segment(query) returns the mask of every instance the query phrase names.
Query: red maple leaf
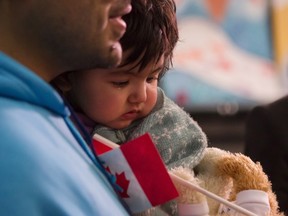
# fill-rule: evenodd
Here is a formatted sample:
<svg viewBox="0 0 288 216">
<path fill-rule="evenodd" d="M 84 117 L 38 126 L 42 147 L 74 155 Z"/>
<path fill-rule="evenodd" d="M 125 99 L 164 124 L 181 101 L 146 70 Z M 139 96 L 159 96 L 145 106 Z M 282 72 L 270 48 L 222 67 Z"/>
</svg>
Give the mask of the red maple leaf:
<svg viewBox="0 0 288 216">
<path fill-rule="evenodd" d="M 116 184 L 120 186 L 122 190 L 119 193 L 119 195 L 123 198 L 129 198 L 129 195 L 127 193 L 130 182 L 126 177 L 124 172 L 123 172 L 119 174 L 117 172 L 116 175 Z"/>
<path fill-rule="evenodd" d="M 111 174 L 111 171 L 108 165 L 106 168 L 105 166 L 105 170 L 109 173 Z"/>
</svg>

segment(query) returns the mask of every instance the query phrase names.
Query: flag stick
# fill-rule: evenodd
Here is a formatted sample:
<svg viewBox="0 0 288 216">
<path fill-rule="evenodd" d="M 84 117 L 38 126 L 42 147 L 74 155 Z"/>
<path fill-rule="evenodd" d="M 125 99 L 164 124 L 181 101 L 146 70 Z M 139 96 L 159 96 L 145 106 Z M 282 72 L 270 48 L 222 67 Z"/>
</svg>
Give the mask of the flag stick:
<svg viewBox="0 0 288 216">
<path fill-rule="evenodd" d="M 116 148 L 120 147 L 119 145 L 105 138 L 104 137 L 97 134 L 96 134 L 92 136 L 94 137 L 93 138 L 100 142 L 101 142 L 109 147 L 113 149 Z"/>
<path fill-rule="evenodd" d="M 185 186 L 192 189 L 197 191 L 207 196 L 208 197 L 213 199 L 237 211 L 248 216 L 257 216 L 257 215 L 233 203 L 226 200 L 221 197 L 202 188 L 186 180 L 181 178 L 170 172 L 168 172 L 172 180 L 176 181 Z M 96 134 L 92 136 L 94 137 L 93 138 L 113 149 L 119 147 L 119 145 L 97 134 Z"/>
<path fill-rule="evenodd" d="M 202 188 L 186 180 L 185 180 L 170 172 L 169 171 L 170 176 L 174 181 L 179 183 L 189 188 L 197 191 L 207 196 L 208 197 L 213 199 L 235 210 L 243 214 L 250 216 L 257 216 L 257 215 L 235 204 L 226 200 L 221 197 Z"/>
</svg>

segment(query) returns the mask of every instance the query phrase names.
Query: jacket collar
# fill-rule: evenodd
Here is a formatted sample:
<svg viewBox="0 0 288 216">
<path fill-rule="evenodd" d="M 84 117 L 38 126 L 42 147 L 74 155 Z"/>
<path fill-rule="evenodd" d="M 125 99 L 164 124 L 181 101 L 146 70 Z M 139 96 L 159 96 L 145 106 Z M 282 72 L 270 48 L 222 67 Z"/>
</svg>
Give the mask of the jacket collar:
<svg viewBox="0 0 288 216">
<path fill-rule="evenodd" d="M 22 101 L 26 102 L 42 107 L 58 114 L 62 116 L 69 116 L 70 112 L 63 101 L 60 95 L 49 84 L 29 69 L 13 59 L 1 52 L 0 53 L 0 96 Z"/>
</svg>

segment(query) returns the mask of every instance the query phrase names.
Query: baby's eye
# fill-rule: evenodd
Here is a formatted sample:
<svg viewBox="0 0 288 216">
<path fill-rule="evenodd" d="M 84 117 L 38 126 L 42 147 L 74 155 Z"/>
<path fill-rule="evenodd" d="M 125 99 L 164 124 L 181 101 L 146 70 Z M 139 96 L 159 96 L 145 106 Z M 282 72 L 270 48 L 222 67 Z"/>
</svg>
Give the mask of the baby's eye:
<svg viewBox="0 0 288 216">
<path fill-rule="evenodd" d="M 119 82 L 112 82 L 112 83 L 114 86 L 119 88 L 120 87 L 124 87 L 128 85 L 129 83 L 129 81 L 123 81 Z"/>
<path fill-rule="evenodd" d="M 152 76 L 150 77 L 149 77 L 145 80 L 149 83 L 153 83 L 151 82 L 158 80 L 158 77 L 156 76 Z"/>
</svg>

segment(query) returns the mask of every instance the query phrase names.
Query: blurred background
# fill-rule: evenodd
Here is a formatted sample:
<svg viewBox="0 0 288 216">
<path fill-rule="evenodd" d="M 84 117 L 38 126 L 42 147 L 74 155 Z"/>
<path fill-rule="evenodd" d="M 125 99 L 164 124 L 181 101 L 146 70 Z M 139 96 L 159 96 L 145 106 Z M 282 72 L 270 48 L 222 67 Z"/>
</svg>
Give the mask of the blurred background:
<svg viewBox="0 0 288 216">
<path fill-rule="evenodd" d="M 166 74 L 160 84 L 168 96 L 187 111 L 199 124 L 207 135 L 210 146 L 219 147 L 234 152 L 242 152 L 244 147 L 244 127 L 247 115 L 254 106 L 271 102 L 287 94 L 288 83 L 288 0 L 176 0 L 180 40 L 174 52 L 174 68 Z"/>
</svg>

